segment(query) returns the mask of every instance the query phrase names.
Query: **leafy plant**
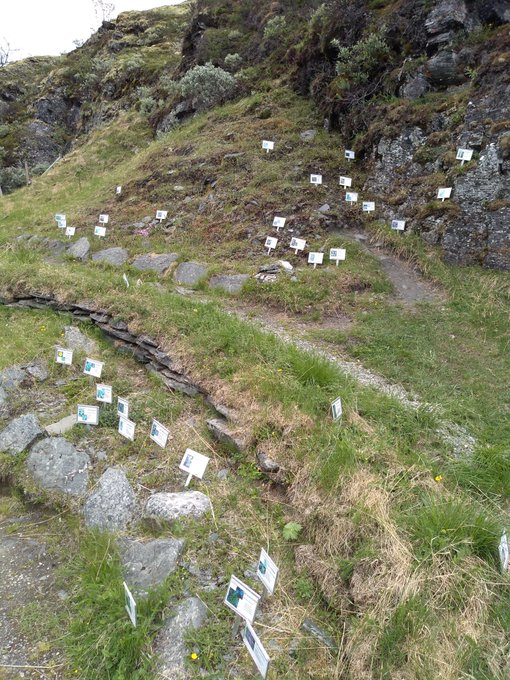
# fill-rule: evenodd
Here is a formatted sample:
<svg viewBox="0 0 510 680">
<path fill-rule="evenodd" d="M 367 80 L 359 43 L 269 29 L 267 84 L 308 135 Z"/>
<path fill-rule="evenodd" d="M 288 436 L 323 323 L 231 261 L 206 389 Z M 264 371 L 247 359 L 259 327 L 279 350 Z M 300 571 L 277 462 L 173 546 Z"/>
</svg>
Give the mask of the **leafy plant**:
<svg viewBox="0 0 510 680">
<path fill-rule="evenodd" d="M 303 528 L 301 524 L 292 521 L 289 522 L 283 527 L 282 534 L 285 540 L 291 541 L 295 541 L 299 536 Z"/>
</svg>

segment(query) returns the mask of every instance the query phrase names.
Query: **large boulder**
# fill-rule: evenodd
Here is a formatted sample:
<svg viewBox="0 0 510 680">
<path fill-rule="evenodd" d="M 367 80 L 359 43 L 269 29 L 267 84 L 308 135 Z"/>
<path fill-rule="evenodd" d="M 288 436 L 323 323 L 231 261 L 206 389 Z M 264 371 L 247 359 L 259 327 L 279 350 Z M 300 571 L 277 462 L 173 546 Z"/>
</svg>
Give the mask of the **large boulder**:
<svg viewBox="0 0 510 680">
<path fill-rule="evenodd" d="M 84 260 L 88 257 L 88 255 L 90 248 L 90 243 L 86 237 L 81 237 L 67 248 L 66 253 L 69 256 L 75 259 Z"/>
<path fill-rule="evenodd" d="M 141 271 L 154 271 L 160 274 L 164 274 L 173 263 L 178 259 L 178 253 L 166 253 L 164 254 L 148 254 L 140 255 L 133 260 L 131 266 Z"/>
<path fill-rule="evenodd" d="M 19 388 L 27 379 L 27 375 L 24 369 L 21 366 L 15 365 L 4 369 L 0 374 L 0 387 L 6 392 Z"/>
<path fill-rule="evenodd" d="M 124 568 L 125 579 L 129 585 L 136 589 L 147 590 L 162 584 L 165 580 L 169 576 L 177 569 L 178 563 L 184 547 L 184 541 L 179 539 L 157 539 L 145 542 L 127 538 L 120 541 L 120 548 L 121 558 Z"/>
<path fill-rule="evenodd" d="M 103 250 L 97 252 L 92 255 L 92 260 L 96 262 L 105 262 L 114 266 L 119 266 L 124 265 L 128 258 L 128 251 L 121 247 L 113 247 Z"/>
<path fill-rule="evenodd" d="M 73 495 L 81 495 L 86 492 L 88 481 L 88 469 L 90 465 L 90 458 L 86 453 L 78 451 L 74 446 L 62 438 L 47 438 L 36 443 L 31 449 L 26 464 L 28 471 L 37 484 L 44 489 L 61 491 Z"/>
<path fill-rule="evenodd" d="M 158 677 L 170 680 L 184 680 L 190 677 L 185 664 L 187 653 L 185 638 L 189 630 L 195 630 L 204 625 L 207 617 L 207 607 L 200 599 L 193 597 L 185 600 L 178 605 L 173 613 L 166 621 L 156 637 L 154 649 L 158 659 Z"/>
<path fill-rule="evenodd" d="M 183 517 L 190 516 L 196 518 L 200 517 L 211 509 L 211 504 L 209 498 L 203 493 L 196 491 L 184 491 L 186 492 L 169 493 L 163 492 L 155 494 L 148 499 L 145 509 L 145 516 L 150 519 L 165 520 L 169 521 Z"/>
<path fill-rule="evenodd" d="M 32 444 L 38 438 L 43 434 L 37 418 L 33 413 L 27 415 L 23 415 L 10 422 L 4 430 L 0 434 L 0 452 L 6 452 L 12 455 L 18 455 Z"/>
<path fill-rule="evenodd" d="M 174 274 L 175 282 L 181 285 L 193 286 L 198 284 L 207 274 L 207 267 L 201 264 L 193 262 L 185 262 L 178 265 Z"/>
<path fill-rule="evenodd" d="M 109 531 L 123 531 L 134 518 L 136 507 L 136 496 L 123 471 L 118 468 L 108 468 L 98 481 L 96 490 L 89 496 L 83 508 L 84 519 L 87 526 Z"/>
</svg>

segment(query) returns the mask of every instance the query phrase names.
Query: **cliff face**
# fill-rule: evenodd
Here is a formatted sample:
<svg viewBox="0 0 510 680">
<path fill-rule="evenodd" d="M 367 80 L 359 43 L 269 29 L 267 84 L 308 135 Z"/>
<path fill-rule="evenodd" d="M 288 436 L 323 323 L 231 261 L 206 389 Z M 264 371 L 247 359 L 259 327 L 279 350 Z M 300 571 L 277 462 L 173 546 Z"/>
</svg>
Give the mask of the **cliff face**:
<svg viewBox="0 0 510 680">
<path fill-rule="evenodd" d="M 199 0 L 188 10 L 178 13 L 165 7 L 148 13 L 128 13 L 105 25 L 81 49 L 57 60 L 41 60 L 30 82 L 38 84 L 20 87 L 19 67 L 15 64 L 0 71 L 0 125 L 3 129 L 4 165 L 49 163 L 76 138 L 148 98 L 154 103 L 151 121 L 159 133 L 194 111 L 188 102 L 176 102 L 166 81 L 179 78 L 196 65 L 211 62 L 216 66 L 241 72 L 245 90 L 266 89 L 275 78 L 314 100 L 324 116 L 325 127 L 342 130 L 346 145 L 357 151 L 356 169 L 366 197 L 376 201 L 378 218 L 406 220 L 408 229 L 420 233 L 428 243 L 440 246 L 448 263 L 477 264 L 510 270 L 510 102 L 510 41 L 509 36 L 510 2 L 503 0 L 369 0 L 291 1 Z M 456 159 L 457 148 L 472 149 L 474 158 L 463 166 Z M 452 198 L 443 203 L 436 200 L 439 187 L 452 187 Z"/>
</svg>

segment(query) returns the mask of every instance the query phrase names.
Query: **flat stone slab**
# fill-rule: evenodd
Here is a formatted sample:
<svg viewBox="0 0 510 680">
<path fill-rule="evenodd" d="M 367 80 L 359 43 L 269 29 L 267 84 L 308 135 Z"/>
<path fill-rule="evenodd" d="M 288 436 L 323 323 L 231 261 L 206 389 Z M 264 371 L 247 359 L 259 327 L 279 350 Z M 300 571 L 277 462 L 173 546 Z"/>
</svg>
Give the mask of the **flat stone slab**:
<svg viewBox="0 0 510 680">
<path fill-rule="evenodd" d="M 181 517 L 190 516 L 196 518 L 200 517 L 211 509 L 210 499 L 204 494 L 197 491 L 184 491 L 186 492 L 169 493 L 163 492 L 155 494 L 148 499 L 145 509 L 145 517 L 154 519 L 173 520 Z"/>
<path fill-rule="evenodd" d="M 80 329 L 74 326 L 65 326 L 64 331 L 64 337 L 66 346 L 70 349 L 77 350 L 82 350 L 87 353 L 96 351 L 97 347 L 97 343 L 83 334 Z"/>
<path fill-rule="evenodd" d="M 36 483 L 44 489 L 61 491 L 73 495 L 84 495 L 87 489 L 88 477 L 88 470 L 90 466 L 90 458 L 86 453 L 80 452 L 71 444 L 62 438 L 47 438 L 33 445 L 25 465 L 28 471 Z"/>
<path fill-rule="evenodd" d="M 70 246 L 66 249 L 66 254 L 76 259 L 85 260 L 87 257 L 90 250 L 90 243 L 86 237 L 81 237 L 75 242 Z"/>
<path fill-rule="evenodd" d="M 207 616 L 207 607 L 200 599 L 193 597 L 185 600 L 178 605 L 173 614 L 165 621 L 156 638 L 154 648 L 155 653 L 158 659 L 158 677 L 168 680 L 184 680 L 190 677 L 185 664 L 185 659 L 188 653 L 185 641 L 186 635 L 190 629 L 196 630 L 205 624 Z"/>
<path fill-rule="evenodd" d="M 57 422 L 53 424 L 46 426 L 45 429 L 46 433 L 51 436 L 55 436 L 64 434 L 72 429 L 76 423 L 76 414 L 72 414 L 63 418 Z"/>
<path fill-rule="evenodd" d="M 229 293 L 236 293 L 240 291 L 244 283 L 250 278 L 249 275 L 235 274 L 237 275 L 217 275 L 210 278 L 209 285 L 212 288 L 219 288 Z"/>
<path fill-rule="evenodd" d="M 35 361 L 23 367 L 27 374 L 39 382 L 43 382 L 47 380 L 49 376 L 48 368 L 46 363 L 42 360 L 38 360 L 40 361 Z"/>
<path fill-rule="evenodd" d="M 193 262 L 185 262 L 178 265 L 174 274 L 174 279 L 178 284 L 190 286 L 198 284 L 207 274 L 207 267 L 201 264 Z"/>
<path fill-rule="evenodd" d="M 171 265 L 173 263 L 178 259 L 178 254 L 174 253 L 168 253 L 164 254 L 147 254 L 136 257 L 131 264 L 131 266 L 141 271 L 154 271 L 160 274 L 164 274 Z"/>
<path fill-rule="evenodd" d="M 96 489 L 88 498 L 83 508 L 84 521 L 87 526 L 109 531 L 124 530 L 133 519 L 136 509 L 136 496 L 123 471 L 118 468 L 108 468 L 98 481 Z"/>
<path fill-rule="evenodd" d="M 108 249 L 102 250 L 97 252 L 92 255 L 92 260 L 96 262 L 105 262 L 112 265 L 117 266 L 124 265 L 128 258 L 128 251 L 121 247 L 113 247 Z"/>
<path fill-rule="evenodd" d="M 244 452 L 248 448 L 249 444 L 246 438 L 236 433 L 231 431 L 227 423 L 223 420 L 219 418 L 206 420 L 206 424 L 208 429 L 216 440 L 233 448 L 240 452 Z"/>
<path fill-rule="evenodd" d="M 39 437 L 43 434 L 37 418 L 34 414 L 26 414 L 10 422 L 4 430 L 0 434 L 0 452 L 6 452 L 12 455 L 18 455 L 27 448 Z"/>
<path fill-rule="evenodd" d="M 21 386 L 27 378 L 27 374 L 21 366 L 15 365 L 4 369 L 0 374 L 0 385 L 6 393 Z"/>
<path fill-rule="evenodd" d="M 146 590 L 161 585 L 177 568 L 184 546 L 184 541 L 179 539 L 157 539 L 146 542 L 125 538 L 120 543 L 120 552 L 126 581 L 132 588 Z"/>
</svg>

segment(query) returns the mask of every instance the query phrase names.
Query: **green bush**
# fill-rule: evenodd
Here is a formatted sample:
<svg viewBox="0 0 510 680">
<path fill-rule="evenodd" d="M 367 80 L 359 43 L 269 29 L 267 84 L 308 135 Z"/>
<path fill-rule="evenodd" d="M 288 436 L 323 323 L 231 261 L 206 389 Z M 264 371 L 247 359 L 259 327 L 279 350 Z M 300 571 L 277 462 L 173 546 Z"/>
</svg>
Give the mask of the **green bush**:
<svg viewBox="0 0 510 680">
<path fill-rule="evenodd" d="M 185 97 L 192 96 L 192 106 L 198 111 L 202 111 L 211 107 L 219 105 L 231 98 L 235 92 L 237 84 L 236 78 L 222 68 L 216 67 L 210 62 L 206 64 L 197 66 L 187 72 L 180 82 L 181 95 Z"/>
<path fill-rule="evenodd" d="M 269 40 L 276 39 L 282 37 L 287 26 L 286 20 L 284 16 L 275 16 L 268 21 L 264 29 L 264 39 Z"/>
<path fill-rule="evenodd" d="M 0 185 L 4 193 L 10 193 L 25 185 L 26 181 L 24 170 L 22 168 L 10 167 L 0 169 Z"/>
<path fill-rule="evenodd" d="M 336 71 L 339 77 L 344 79 L 348 82 L 350 86 L 365 84 L 372 78 L 374 74 L 381 70 L 381 66 L 387 61 L 390 53 L 390 49 L 384 37 L 385 28 L 383 27 L 379 32 L 370 34 L 351 47 L 342 47 L 338 40 L 334 39 L 331 44 L 338 48 L 338 55 L 336 65 Z"/>
<path fill-rule="evenodd" d="M 229 54 L 225 57 L 224 62 L 225 67 L 228 71 L 233 72 L 237 71 L 240 67 L 242 63 L 242 57 L 237 53 L 232 53 L 234 54 Z"/>
</svg>

